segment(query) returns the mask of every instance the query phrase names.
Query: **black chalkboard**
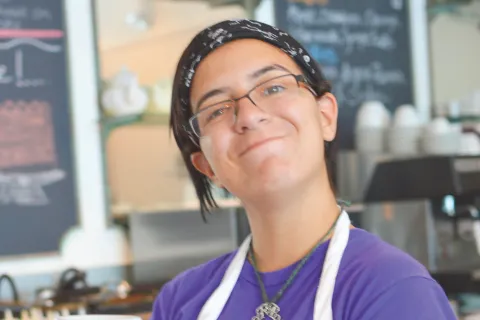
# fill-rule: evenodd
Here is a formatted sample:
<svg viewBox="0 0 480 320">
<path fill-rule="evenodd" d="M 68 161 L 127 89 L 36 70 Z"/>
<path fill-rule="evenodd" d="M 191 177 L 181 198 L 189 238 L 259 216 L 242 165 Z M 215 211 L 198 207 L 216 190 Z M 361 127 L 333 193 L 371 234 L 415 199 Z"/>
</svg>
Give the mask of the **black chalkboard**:
<svg viewBox="0 0 480 320">
<path fill-rule="evenodd" d="M 320 64 L 328 80 L 332 83 L 334 92 L 339 102 L 339 129 L 337 140 L 341 149 L 354 149 L 354 129 L 356 113 L 360 105 L 367 100 L 378 100 L 384 103 L 388 109 L 392 111 L 401 104 L 414 103 L 411 64 L 411 51 L 408 0 L 275 0 L 275 12 L 276 26 L 288 32 L 304 45 L 310 53 Z"/>
<path fill-rule="evenodd" d="M 64 17 L 64 2 L 60 0 L 0 0 L 0 256 L 37 253 L 57 251 L 62 236 L 69 228 L 77 223 L 77 205 L 75 192 L 71 117 L 69 99 L 65 22 Z"/>
</svg>

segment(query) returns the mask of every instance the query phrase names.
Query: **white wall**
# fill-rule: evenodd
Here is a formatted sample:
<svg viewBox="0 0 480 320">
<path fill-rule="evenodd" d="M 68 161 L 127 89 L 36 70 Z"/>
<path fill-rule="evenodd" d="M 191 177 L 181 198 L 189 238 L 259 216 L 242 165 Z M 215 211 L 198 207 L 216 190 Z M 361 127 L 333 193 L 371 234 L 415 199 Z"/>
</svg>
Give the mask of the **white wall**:
<svg viewBox="0 0 480 320">
<path fill-rule="evenodd" d="M 475 89 L 480 89 L 480 34 L 479 21 L 458 18 L 446 15 L 440 15 L 431 24 L 430 28 L 431 44 L 431 55 L 433 98 L 433 102 L 436 108 L 442 108 L 443 104 L 447 103 L 451 100 L 461 98 L 469 94 Z M 472 14 L 476 12 L 480 17 L 480 2 L 477 2 L 467 10 Z"/>
<path fill-rule="evenodd" d="M 255 11 L 255 20 L 257 20 L 271 25 L 275 25 L 276 24 L 275 20 L 274 7 L 274 0 L 262 0 L 262 1 Z"/>
</svg>

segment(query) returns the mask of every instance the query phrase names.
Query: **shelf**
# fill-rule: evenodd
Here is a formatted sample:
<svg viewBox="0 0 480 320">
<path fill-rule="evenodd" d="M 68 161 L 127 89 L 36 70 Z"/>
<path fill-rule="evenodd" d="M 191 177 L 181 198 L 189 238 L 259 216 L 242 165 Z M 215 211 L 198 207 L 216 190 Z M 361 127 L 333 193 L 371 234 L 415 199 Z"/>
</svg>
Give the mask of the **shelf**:
<svg viewBox="0 0 480 320">
<path fill-rule="evenodd" d="M 139 114 L 123 116 L 115 117 L 102 117 L 99 122 L 102 129 L 102 134 L 104 138 L 107 138 L 112 131 L 116 129 L 124 126 L 139 125 L 168 125 L 170 116 L 169 114 L 152 114 L 147 113 L 143 114 Z"/>
<path fill-rule="evenodd" d="M 480 13 L 478 10 L 474 10 L 470 9 L 470 5 L 475 1 L 469 0 L 471 1 L 460 1 L 456 3 L 433 4 L 428 7 L 427 12 L 431 19 L 441 15 L 447 15 L 455 17 L 460 19 L 473 21 L 474 22 L 480 22 Z"/>
<path fill-rule="evenodd" d="M 172 202 L 170 203 L 166 202 L 153 206 L 146 207 L 142 207 L 126 205 L 111 205 L 111 211 L 114 218 L 121 218 L 126 217 L 133 214 L 152 215 L 175 212 L 184 211 L 196 211 L 200 209 L 200 205 L 197 199 L 193 201 L 183 202 Z M 221 209 L 238 208 L 242 206 L 240 200 L 233 198 L 231 199 L 216 199 L 217 203 Z"/>
</svg>

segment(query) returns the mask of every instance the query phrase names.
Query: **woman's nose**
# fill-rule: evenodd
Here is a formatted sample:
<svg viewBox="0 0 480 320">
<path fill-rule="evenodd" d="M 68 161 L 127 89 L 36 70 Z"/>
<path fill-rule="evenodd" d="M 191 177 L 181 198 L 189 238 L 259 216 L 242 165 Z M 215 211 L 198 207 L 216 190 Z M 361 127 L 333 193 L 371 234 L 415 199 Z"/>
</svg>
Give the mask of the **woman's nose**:
<svg viewBox="0 0 480 320">
<path fill-rule="evenodd" d="M 255 130 L 260 124 L 268 122 L 271 116 L 266 112 L 249 97 L 247 96 L 237 101 L 236 105 L 235 120 L 234 127 L 236 132 L 242 133 L 248 130 Z"/>
</svg>

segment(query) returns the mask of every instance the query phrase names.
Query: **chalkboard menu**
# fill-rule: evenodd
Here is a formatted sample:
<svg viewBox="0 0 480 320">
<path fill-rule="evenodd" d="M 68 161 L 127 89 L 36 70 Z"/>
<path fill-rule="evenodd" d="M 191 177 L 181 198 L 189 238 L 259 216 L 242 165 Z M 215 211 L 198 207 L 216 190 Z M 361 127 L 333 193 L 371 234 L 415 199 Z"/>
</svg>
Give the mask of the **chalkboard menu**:
<svg viewBox="0 0 480 320">
<path fill-rule="evenodd" d="M 304 45 L 310 53 L 320 64 L 327 79 L 332 83 L 333 89 L 339 103 L 339 129 L 337 140 L 341 149 L 352 149 L 354 145 L 354 133 L 355 116 L 360 105 L 367 100 L 380 100 L 392 111 L 401 104 L 413 103 L 413 87 L 412 83 L 410 31 L 408 7 L 408 0 L 275 0 L 275 12 L 276 26 L 289 33 Z"/>
<path fill-rule="evenodd" d="M 66 42 L 63 1 L 59 0 L 0 0 L 0 256 L 58 251 L 61 236 L 77 221 L 77 208 L 75 192 L 71 126 L 67 69 Z"/>
</svg>

